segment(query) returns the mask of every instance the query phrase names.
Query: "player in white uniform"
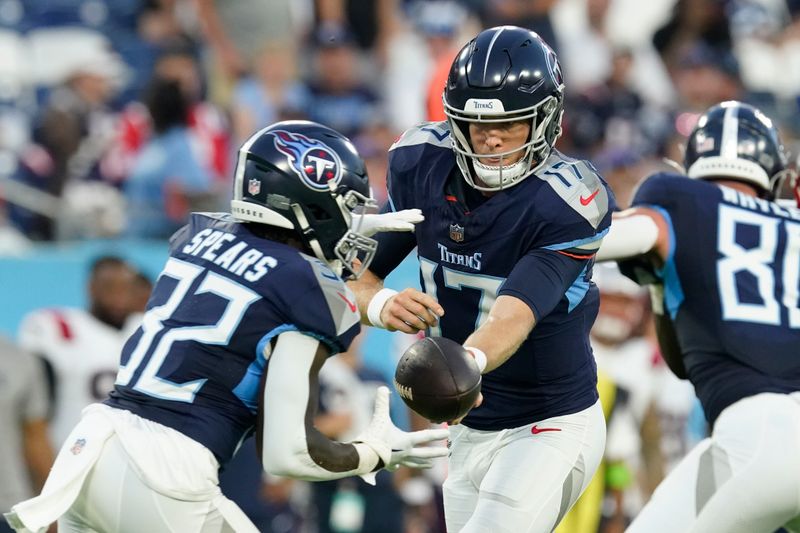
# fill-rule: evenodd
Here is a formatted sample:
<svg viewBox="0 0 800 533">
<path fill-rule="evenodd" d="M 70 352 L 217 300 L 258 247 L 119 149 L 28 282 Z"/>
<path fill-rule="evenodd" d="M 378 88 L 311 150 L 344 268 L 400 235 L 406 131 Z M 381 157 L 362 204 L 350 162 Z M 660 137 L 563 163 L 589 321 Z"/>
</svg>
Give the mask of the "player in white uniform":
<svg viewBox="0 0 800 533">
<path fill-rule="evenodd" d="M 18 334 L 21 346 L 44 359 L 51 390 L 51 411 L 50 432 L 53 445 L 58 449 L 80 418 L 81 410 L 91 403 L 104 400 L 113 388 L 122 347 L 130 332 L 126 326 L 126 321 L 132 310 L 132 294 L 136 271 L 119 257 L 106 256 L 94 261 L 90 271 L 87 295 L 89 300 L 88 309 L 72 308 L 49 308 L 32 311 L 23 319 Z"/>
</svg>

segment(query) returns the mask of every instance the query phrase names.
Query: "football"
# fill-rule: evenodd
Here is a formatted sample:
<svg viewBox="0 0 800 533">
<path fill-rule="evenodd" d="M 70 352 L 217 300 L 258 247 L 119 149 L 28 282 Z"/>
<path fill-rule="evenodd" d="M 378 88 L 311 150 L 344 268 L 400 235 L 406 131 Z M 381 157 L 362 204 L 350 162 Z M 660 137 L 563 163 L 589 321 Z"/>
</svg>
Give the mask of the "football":
<svg viewBox="0 0 800 533">
<path fill-rule="evenodd" d="M 397 366 L 394 379 L 394 386 L 407 405 L 414 411 L 432 422 L 439 423 L 458 419 L 465 415 L 477 400 L 481 386 L 481 374 L 473 357 L 463 346 L 451 340 L 440 337 L 426 337 L 416 342 L 405 351 Z"/>
</svg>

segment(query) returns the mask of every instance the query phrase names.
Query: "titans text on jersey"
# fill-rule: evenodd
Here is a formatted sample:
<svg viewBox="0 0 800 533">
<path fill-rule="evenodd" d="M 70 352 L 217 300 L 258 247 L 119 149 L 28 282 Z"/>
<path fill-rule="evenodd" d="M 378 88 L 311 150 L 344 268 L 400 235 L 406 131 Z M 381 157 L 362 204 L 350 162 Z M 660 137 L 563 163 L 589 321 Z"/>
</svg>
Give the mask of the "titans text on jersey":
<svg viewBox="0 0 800 533">
<path fill-rule="evenodd" d="M 328 265 L 289 246 L 255 236 L 246 226 L 221 213 L 195 213 L 187 225 L 172 238 L 170 256 L 155 286 L 140 328 L 133 334 L 124 347 L 115 389 L 106 403 L 175 429 L 206 446 L 222 464 L 229 460 L 243 439 L 254 429 L 259 401 L 259 384 L 267 369 L 274 339 L 285 331 L 298 331 L 321 340 L 334 353 L 346 350 L 359 330 L 359 316 L 354 304 L 354 295 Z"/>
<path fill-rule="evenodd" d="M 457 166 L 450 143 L 448 126 L 444 123 L 425 123 L 406 132 L 390 149 L 388 210 L 420 208 L 425 217 L 412 234 L 379 235 L 380 246 L 370 269 L 382 279 L 416 246 L 419 258 L 421 283 L 425 291 L 438 300 L 446 312 L 438 324 L 427 332 L 462 342 L 485 320 L 497 296 L 507 294 L 523 300 L 533 310 L 537 325 L 515 355 L 494 371 L 484 375 L 482 389 L 485 402 L 465 418 L 464 425 L 481 430 L 499 430 L 585 409 L 597 402 L 596 371 L 587 335 L 598 309 L 598 291 L 591 281 L 593 255 L 609 226 L 614 203 L 612 193 L 589 162 L 571 159 L 554 150 L 540 171 L 509 188 L 486 197 L 466 184 Z"/>
</svg>

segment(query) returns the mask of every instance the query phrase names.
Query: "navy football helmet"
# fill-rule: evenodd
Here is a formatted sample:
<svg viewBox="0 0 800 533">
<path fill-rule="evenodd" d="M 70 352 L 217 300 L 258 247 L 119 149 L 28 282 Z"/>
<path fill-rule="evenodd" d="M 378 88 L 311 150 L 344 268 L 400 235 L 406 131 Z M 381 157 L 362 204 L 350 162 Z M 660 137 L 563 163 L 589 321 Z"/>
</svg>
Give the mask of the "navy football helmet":
<svg viewBox="0 0 800 533">
<path fill-rule="evenodd" d="M 493 191 L 512 186 L 536 171 L 544 164 L 561 132 L 561 120 L 563 112 L 564 86 L 561 69 L 555 53 L 535 32 L 515 26 L 499 26 L 482 31 L 459 52 L 452 65 L 443 95 L 444 108 L 451 131 L 452 141 L 458 165 L 466 181 L 475 189 Z M 469 122 L 494 123 L 521 120 L 530 121 L 530 136 L 521 149 L 525 151 L 521 160 L 513 164 L 496 166 L 484 164 L 480 160 L 514 154 L 519 149 L 497 154 L 477 155 L 470 143 Z M 484 185 L 476 185 L 476 175 Z"/>
<path fill-rule="evenodd" d="M 755 107 L 738 101 L 726 101 L 712 107 L 702 115 L 687 141 L 684 164 L 688 177 L 700 179 L 730 179 L 747 183 L 756 187 L 763 197 L 772 197 L 774 189 L 788 173 L 788 158 L 780 139 L 778 131 L 769 118 Z"/>
<path fill-rule="evenodd" d="M 365 165 L 351 142 L 343 135 L 325 126 L 310 121 L 286 121 L 276 123 L 254 134 L 239 148 L 230 213 L 239 220 L 294 230 L 305 245 L 321 260 L 346 277 L 357 277 L 367 268 L 377 249 L 377 241 L 361 234 L 353 226 L 354 214 L 361 214 L 374 206 Z"/>
</svg>

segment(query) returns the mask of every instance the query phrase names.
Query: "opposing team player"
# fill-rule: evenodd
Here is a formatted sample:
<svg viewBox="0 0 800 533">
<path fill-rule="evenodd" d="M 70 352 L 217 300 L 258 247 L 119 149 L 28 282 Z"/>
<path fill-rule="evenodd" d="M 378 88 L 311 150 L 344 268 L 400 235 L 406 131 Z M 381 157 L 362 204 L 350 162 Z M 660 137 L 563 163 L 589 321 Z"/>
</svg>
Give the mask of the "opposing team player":
<svg viewBox="0 0 800 533">
<path fill-rule="evenodd" d="M 594 254 L 610 224 L 613 195 L 589 162 L 567 158 L 552 147 L 561 132 L 564 88 L 557 56 L 535 32 L 507 25 L 482 31 L 455 58 L 443 93 L 447 121 L 424 124 L 407 131 L 391 149 L 388 182 L 390 197 L 387 212 L 418 207 L 426 217 L 413 234 L 382 234 L 378 252 L 368 272 L 354 285 L 364 318 L 375 325 L 408 332 L 422 330 L 458 341 L 471 348 L 483 370 L 483 403 L 468 414 L 461 425 L 451 426 L 451 458 L 443 499 L 449 532 L 521 531 L 536 532 L 551 531 L 584 490 L 601 459 L 606 429 L 596 389 L 596 370 L 587 336 L 598 310 L 598 292 L 590 280 Z M 408 288 L 399 293 L 383 287 L 383 280 L 416 245 L 425 293 Z"/>
<path fill-rule="evenodd" d="M 169 259 L 155 286 L 142 323 L 124 347 L 114 393 L 103 403 L 90 406 L 65 443 L 41 496 L 15 506 L 7 518 L 20 531 L 37 531 L 61 515 L 58 531 L 185 532 L 256 531 L 242 512 L 219 492 L 216 474 L 248 434 L 256 429 L 264 467 L 271 473 L 311 480 L 332 479 L 356 475 L 370 477 L 375 470 L 403 465 L 425 467 L 433 457 L 446 455 L 445 447 L 419 447 L 415 445 L 446 437 L 445 429 L 403 433 L 388 419 L 388 388 L 380 390 L 372 422 L 355 442 L 341 443 L 328 440 L 311 425 L 317 403 L 318 371 L 329 354 L 345 351 L 360 328 L 355 299 L 340 277 L 357 276 L 374 254 L 376 243 L 364 229 L 413 229 L 414 212 L 387 216 L 362 214 L 371 202 L 366 169 L 349 140 L 329 128 L 309 122 L 283 122 L 258 132 L 240 148 L 230 213 L 197 213 L 171 238 Z"/>
<path fill-rule="evenodd" d="M 50 394 L 50 437 L 55 450 L 59 448 L 80 418 L 82 409 L 91 403 L 104 400 L 113 387 L 119 362 L 119 354 L 132 329 L 126 321 L 133 312 L 133 295 L 136 271 L 120 257 L 104 256 L 92 261 L 87 289 L 88 308 L 46 308 L 33 311 L 24 317 L 18 333 L 20 344 L 29 351 L 40 356 L 45 364 Z"/>
<path fill-rule="evenodd" d="M 662 305 L 660 340 L 665 357 L 676 374 L 692 381 L 712 429 L 712 436 L 698 444 L 663 482 L 627 531 L 632 532 L 772 532 L 800 515 L 800 456 L 796 453 L 800 445 L 800 310 L 797 299 L 800 282 L 800 211 L 771 201 L 773 185 L 787 177 L 787 160 L 775 126 L 759 109 L 732 100 L 713 107 L 704 114 L 687 140 L 685 166 L 687 175 L 657 173 L 644 181 L 634 196 L 633 207 L 616 218 L 598 257 L 623 258 L 645 252 L 645 260 L 628 268 L 638 276 L 649 271 L 662 290 L 655 302 Z"/>
</svg>

